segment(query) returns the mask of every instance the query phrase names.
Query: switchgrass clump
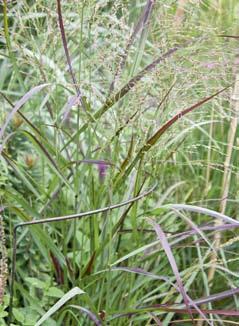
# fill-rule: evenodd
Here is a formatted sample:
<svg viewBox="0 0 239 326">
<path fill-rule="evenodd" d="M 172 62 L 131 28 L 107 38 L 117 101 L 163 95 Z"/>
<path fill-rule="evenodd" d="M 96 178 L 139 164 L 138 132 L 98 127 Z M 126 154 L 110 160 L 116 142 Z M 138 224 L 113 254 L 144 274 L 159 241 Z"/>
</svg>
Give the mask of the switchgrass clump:
<svg viewBox="0 0 239 326">
<path fill-rule="evenodd" d="M 238 8 L 237 2 L 215 1 L 103 1 L 26 1 L 8 2 L 3 0 L 1 9 L 0 95 L 2 99 L 0 136 L 1 170 L 0 182 L 6 241 L 8 252 L 2 250 L 5 271 L 1 289 L 6 285 L 6 256 L 11 261 L 8 292 L 4 300 L 4 310 L 0 316 L 2 324 L 45 325 L 161 325 L 187 324 L 208 325 L 236 323 L 238 318 L 238 229 L 237 213 L 238 209 L 237 118 L 237 30 L 235 19 Z"/>
</svg>

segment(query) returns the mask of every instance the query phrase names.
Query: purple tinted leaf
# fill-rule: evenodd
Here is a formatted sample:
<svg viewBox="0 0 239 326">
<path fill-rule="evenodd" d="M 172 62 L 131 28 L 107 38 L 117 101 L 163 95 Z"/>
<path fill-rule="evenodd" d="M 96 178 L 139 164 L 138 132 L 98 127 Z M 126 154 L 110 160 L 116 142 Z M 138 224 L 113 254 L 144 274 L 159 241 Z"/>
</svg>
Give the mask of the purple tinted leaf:
<svg viewBox="0 0 239 326">
<path fill-rule="evenodd" d="M 206 314 L 214 314 L 228 316 L 239 316 L 239 311 L 233 310 L 228 310 L 220 309 L 222 310 L 216 309 L 202 309 L 202 312 Z M 184 309 L 172 309 L 173 312 L 178 313 L 183 313 L 188 312 Z M 196 309 L 192 309 L 192 313 L 194 314 L 198 314 L 197 310 Z"/>
<path fill-rule="evenodd" d="M 199 227 L 192 221 L 181 213 L 179 211 L 175 210 L 178 214 L 180 216 L 188 223 L 195 232 L 194 234 L 196 234 L 200 235 L 203 240 L 208 244 L 212 251 L 216 252 L 213 246 L 204 234 L 200 228 L 201 227 Z"/>
<path fill-rule="evenodd" d="M 205 314 L 215 314 L 229 316 L 239 316 L 239 311 L 235 310 L 215 309 L 202 309 L 201 311 Z M 174 308 L 169 306 L 167 307 L 163 307 L 163 310 L 166 312 L 171 312 L 184 314 L 189 312 L 188 311 L 187 309 L 179 308 Z M 146 308 L 159 308 L 159 310 L 162 310 L 162 305 L 157 304 L 155 305 L 149 306 Z M 190 309 L 193 314 L 198 314 L 198 310 L 194 309 Z"/>
<path fill-rule="evenodd" d="M 120 91 L 119 91 L 114 95 L 107 99 L 104 105 L 95 113 L 94 118 L 97 119 L 103 115 L 101 114 L 103 114 L 117 102 L 122 98 L 149 72 L 153 71 L 156 66 L 165 60 L 178 50 L 179 50 L 180 46 L 177 46 L 173 48 L 167 51 L 167 52 L 147 66 L 137 74 L 137 75 L 130 79 L 130 80 L 127 84 L 122 87 Z"/>
<path fill-rule="evenodd" d="M 85 109 L 84 102 L 83 104 L 81 92 L 77 84 L 77 83 L 73 70 L 71 62 L 71 60 L 68 48 L 65 32 L 64 24 L 62 15 L 61 4 L 61 0 L 57 0 L 57 7 L 58 19 L 61 35 L 63 45 L 67 61 L 70 73 L 74 86 L 76 90 L 77 95 L 83 108 Z"/>
<path fill-rule="evenodd" d="M 92 273 L 94 266 L 96 255 L 96 251 L 94 251 L 91 256 L 84 269 L 82 272 L 82 277 L 84 277 L 86 275 L 90 275 Z"/>
<path fill-rule="evenodd" d="M 169 207 L 178 210 L 185 210 L 197 213 L 203 214 L 219 219 L 223 220 L 226 222 L 239 225 L 239 221 L 236 220 L 226 215 L 213 210 L 212 210 L 202 207 L 192 205 L 180 204 L 171 204 L 167 206 Z"/>
<path fill-rule="evenodd" d="M 151 146 L 155 144 L 160 137 L 168 128 L 185 115 L 194 110 L 218 95 L 223 92 L 231 86 L 229 86 L 224 88 L 210 96 L 205 98 L 200 101 L 196 103 L 190 107 L 182 111 L 177 114 L 163 125 L 154 135 L 147 140 L 146 146 Z"/>
<path fill-rule="evenodd" d="M 124 177 L 125 178 L 127 177 L 135 166 L 138 161 L 143 157 L 145 153 L 149 151 L 151 147 L 157 143 L 160 138 L 173 124 L 183 116 L 197 108 L 210 100 L 216 96 L 230 87 L 231 87 L 231 85 L 217 92 L 210 96 L 205 98 L 188 108 L 175 115 L 174 117 L 169 120 L 154 133 L 146 142 L 141 148 L 138 152 L 133 161 L 125 172 Z M 121 178 L 121 183 L 123 179 L 124 178 Z"/>
<path fill-rule="evenodd" d="M 159 240 L 160 240 L 163 248 L 167 256 L 171 266 L 176 279 L 177 284 L 184 301 L 186 306 L 190 312 L 188 300 L 185 289 L 184 288 L 182 280 L 178 270 L 177 265 L 175 260 L 169 243 L 164 233 L 161 228 L 154 220 L 150 219 L 149 222 L 153 227 L 154 228 Z"/>
<path fill-rule="evenodd" d="M 13 117 L 20 108 L 34 95 L 47 86 L 49 86 L 49 84 L 41 84 L 43 85 L 39 85 L 33 88 L 24 95 L 15 105 L 8 115 L 4 124 L 1 128 L 0 133 L 0 140 L 2 139 L 6 128 Z"/>
<path fill-rule="evenodd" d="M 59 261 L 56 256 L 51 252 L 53 251 L 50 251 L 50 255 L 52 262 L 53 265 L 55 270 L 56 280 L 58 285 L 60 285 L 64 284 L 64 275 L 62 267 Z"/>
<path fill-rule="evenodd" d="M 140 307 L 137 309 L 133 309 L 130 311 L 114 314 L 111 317 L 111 319 L 115 319 L 125 317 L 131 317 L 134 315 L 142 313 L 156 311 L 160 311 L 161 313 L 165 313 L 172 312 L 180 314 L 181 313 L 183 314 L 188 313 L 188 310 L 186 309 L 173 308 L 171 305 L 167 305 L 155 304 L 156 305 L 152 305 L 144 307 Z M 206 309 L 202 309 L 203 314 L 215 314 L 229 316 L 239 316 L 239 311 L 235 310 L 213 309 L 212 310 Z M 196 309 L 191 309 L 192 314 L 198 314 L 198 310 Z"/>
<path fill-rule="evenodd" d="M 226 225 L 210 226 L 203 226 L 197 228 L 202 231 L 223 231 L 233 229 L 239 227 L 239 225 L 237 224 L 224 224 Z M 180 242 L 197 233 L 197 231 L 192 229 L 190 230 L 172 235 L 170 238 L 174 239 L 174 238 L 178 239 L 172 243 L 171 242 L 171 246 L 174 246 L 175 244 Z"/>
<path fill-rule="evenodd" d="M 228 230 L 239 227 L 239 224 L 223 224 L 225 225 L 211 226 L 199 226 L 198 228 L 202 231 L 221 231 Z M 172 238 L 180 236 L 190 236 L 196 234 L 194 233 L 198 233 L 196 231 L 191 229 L 192 230 L 190 230 L 172 235 Z"/>
<path fill-rule="evenodd" d="M 97 316 L 88 309 L 80 306 L 74 305 L 70 305 L 70 307 L 74 308 L 83 312 L 86 313 L 89 318 L 93 321 L 96 326 L 101 326 L 103 325 L 101 321 L 97 318 Z"/>
<path fill-rule="evenodd" d="M 130 39 L 130 45 L 131 45 L 134 39 L 140 30 L 148 23 L 150 15 L 151 15 L 152 10 L 155 3 L 155 0 L 148 0 L 146 3 L 146 4 L 139 20 L 137 24 L 134 29 L 134 30 Z"/>
<path fill-rule="evenodd" d="M 207 303 L 224 299 L 228 297 L 230 297 L 234 295 L 239 294 L 239 288 L 236 288 L 228 290 L 218 293 L 214 294 L 209 296 L 194 300 L 195 303 L 198 304 L 203 304 Z"/>
<path fill-rule="evenodd" d="M 154 228 L 156 233 L 167 256 L 174 274 L 176 279 L 177 284 L 181 295 L 182 295 L 187 310 L 191 317 L 193 323 L 193 318 L 189 304 L 189 300 L 191 306 L 195 307 L 199 314 L 211 325 L 211 324 L 203 313 L 195 304 L 187 294 L 184 288 L 182 280 L 178 270 L 177 265 L 175 260 L 169 243 L 166 236 L 161 228 L 154 220 L 150 219 L 149 218 L 149 222 Z"/>
<path fill-rule="evenodd" d="M 136 267 L 130 267 L 120 266 L 118 267 L 112 267 L 111 270 L 114 271 L 124 271 L 141 275 L 149 277 L 154 279 L 163 280 L 168 283 L 175 287 L 177 291 L 179 291 L 178 287 L 177 287 L 172 283 L 171 283 L 169 278 L 164 276 L 159 276 L 150 272 L 148 272 L 140 268 Z M 214 297 L 219 298 L 227 297 L 236 293 L 238 293 L 238 289 L 233 289 L 221 293 L 216 295 L 212 295 L 209 297 L 199 299 L 195 300 L 194 301 L 195 304 L 199 303 L 208 302 L 214 299 L 215 301 Z M 234 225 L 230 226 L 231 225 L 225 225 L 220 227 L 226 227 L 225 230 L 229 227 L 235 227 Z M 205 229 L 209 229 L 213 228 L 214 229 L 219 229 L 215 227 L 205 227 Z M 194 230 L 190 230 L 191 234 L 193 234 L 197 232 Z"/>
<path fill-rule="evenodd" d="M 61 5 L 61 0 L 57 0 L 57 7 L 58 19 L 61 35 L 63 45 L 67 61 L 69 68 L 70 74 L 72 78 L 72 80 L 77 92 L 77 96 L 80 92 L 80 91 L 77 85 L 76 79 L 73 71 L 70 57 L 66 38 L 65 31 L 62 14 Z"/>
<path fill-rule="evenodd" d="M 112 319 L 124 317 L 130 317 L 137 314 L 142 313 L 156 311 L 164 312 L 166 313 L 170 312 L 179 313 L 184 313 L 182 314 L 188 313 L 188 309 L 182 308 L 175 308 L 172 306 L 180 304 L 156 304 L 148 306 L 139 307 L 130 311 L 114 314 L 113 313 Z M 239 288 L 229 290 L 225 291 L 195 300 L 189 305 L 191 306 L 195 306 L 195 304 L 204 304 L 210 302 L 221 300 L 239 293 Z M 206 318 L 205 314 L 213 314 L 229 316 L 239 316 L 239 310 L 213 309 L 212 310 L 206 309 L 201 309 L 200 312 L 204 319 Z M 191 308 L 190 310 L 192 314 L 199 314 L 199 309 Z M 212 324 L 207 320 L 210 325 Z"/>
<path fill-rule="evenodd" d="M 206 304 L 207 303 L 222 300 L 228 297 L 230 297 L 234 295 L 239 294 L 239 288 L 235 288 L 233 289 L 227 290 L 219 293 L 213 294 L 208 296 L 193 300 L 193 305 L 197 304 L 198 305 Z M 155 305 L 153 306 L 157 306 L 161 307 L 163 305 Z M 190 306 L 192 306 L 192 303 L 189 303 Z M 219 310 L 222 311 L 228 311 L 226 310 Z M 198 312 L 198 309 L 195 310 Z M 239 310 L 237 313 L 239 314 Z M 200 310 L 203 311 L 204 313 L 204 310 Z"/>
</svg>

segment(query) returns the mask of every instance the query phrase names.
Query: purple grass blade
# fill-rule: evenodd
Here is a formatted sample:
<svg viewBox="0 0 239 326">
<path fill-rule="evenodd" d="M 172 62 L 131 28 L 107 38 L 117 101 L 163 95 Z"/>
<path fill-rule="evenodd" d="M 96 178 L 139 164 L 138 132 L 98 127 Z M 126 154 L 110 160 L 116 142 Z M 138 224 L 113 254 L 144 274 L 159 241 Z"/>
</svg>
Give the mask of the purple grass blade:
<svg viewBox="0 0 239 326">
<path fill-rule="evenodd" d="M 77 83 L 74 72 L 72 67 L 71 60 L 68 48 L 66 37 L 64 25 L 62 14 L 61 5 L 61 0 L 57 0 L 57 7 L 58 19 L 61 35 L 63 45 L 70 73 L 74 86 L 76 90 L 77 95 L 79 98 L 81 104 L 84 109 L 85 111 L 86 109 L 82 100 L 82 95 Z"/>
<path fill-rule="evenodd" d="M 148 65 L 135 76 L 131 78 L 129 82 L 120 89 L 122 90 L 119 91 L 114 95 L 108 99 L 106 101 L 102 108 L 98 111 L 96 113 L 94 117 L 97 118 L 99 117 L 105 112 L 113 105 L 127 94 L 144 76 L 148 73 L 154 70 L 154 68 L 173 54 L 181 48 L 179 46 L 175 46 L 175 47 L 169 50 L 161 56 Z"/>
<path fill-rule="evenodd" d="M 124 179 L 125 178 L 129 175 L 136 164 L 145 154 L 147 152 L 151 149 L 151 147 L 155 145 L 163 134 L 177 121 L 183 116 L 190 112 L 199 107 L 210 100 L 230 87 L 232 86 L 230 85 L 210 96 L 205 98 L 188 108 L 182 111 L 177 114 L 172 118 L 169 120 L 154 133 L 151 137 L 147 139 L 146 143 L 141 148 L 138 152 L 134 159 L 126 171 L 124 175 Z M 124 90 L 125 86 L 124 88 L 121 90 Z M 136 77 L 139 76 L 138 74 Z M 118 96 L 118 94 L 115 95 Z"/>
<path fill-rule="evenodd" d="M 89 318 L 93 321 L 96 326 L 101 326 L 103 325 L 101 321 L 99 320 L 95 314 L 88 309 L 81 306 L 75 305 L 70 305 L 70 307 L 74 308 L 83 312 L 86 313 Z"/>
<path fill-rule="evenodd" d="M 197 231 L 191 229 L 191 230 L 186 231 L 175 234 L 171 236 L 170 235 L 170 239 L 175 239 L 176 237 L 176 240 L 171 243 L 171 247 L 175 246 L 175 245 L 184 240 L 188 238 L 197 233 Z M 211 226 L 207 226 L 197 227 L 202 231 L 221 231 L 230 230 L 239 227 L 239 224 L 224 224 L 226 225 Z"/>
<path fill-rule="evenodd" d="M 148 272 L 140 268 L 136 267 L 127 267 L 121 266 L 119 267 L 114 267 L 110 270 L 113 271 L 124 271 L 141 275 L 149 277 L 153 279 L 162 280 L 169 284 L 173 287 L 180 293 L 181 293 L 179 288 L 178 287 L 178 286 L 171 282 L 169 278 L 164 276 L 159 276 L 150 272 Z M 198 313 L 211 325 L 211 324 L 207 319 L 206 317 L 202 312 L 191 299 L 187 296 L 188 300 L 193 307 L 195 307 L 195 311 L 196 309 Z M 165 307 L 165 303 L 164 305 L 160 305 L 160 306 Z"/>
<path fill-rule="evenodd" d="M 191 228 L 191 229 L 195 231 L 195 234 L 198 234 L 208 245 L 211 249 L 213 251 L 216 253 L 215 249 L 208 239 L 204 234 L 200 228 L 201 227 L 199 227 L 191 220 L 187 217 L 185 216 L 180 212 L 176 210 L 174 211 L 185 220 Z"/>
<path fill-rule="evenodd" d="M 59 261 L 56 256 L 51 252 L 53 251 L 49 251 L 52 262 L 53 268 L 54 266 L 56 281 L 58 285 L 60 285 L 64 284 L 64 275 L 62 267 Z"/>
<path fill-rule="evenodd" d="M 171 305 L 166 305 L 156 304 L 154 305 L 147 306 L 143 307 L 140 307 L 131 311 L 114 314 L 111 317 L 112 320 L 124 317 L 131 317 L 141 313 L 146 311 L 144 310 L 153 311 L 160 311 L 161 313 L 165 313 L 172 312 L 180 314 L 180 313 L 184 314 L 188 312 L 188 310 L 186 309 L 173 308 Z M 203 314 L 214 314 L 228 316 L 239 316 L 239 311 L 235 310 L 227 310 L 221 309 L 223 310 L 215 309 L 211 309 L 213 310 L 207 309 L 202 309 Z M 191 310 L 193 314 L 198 314 L 198 313 L 197 309 L 193 309 Z"/>
<path fill-rule="evenodd" d="M 190 306 L 192 306 L 196 304 L 199 305 L 205 304 L 210 302 L 219 301 L 232 296 L 237 295 L 239 294 L 239 287 L 232 289 L 221 292 L 204 297 L 198 299 L 194 299 L 193 301 L 193 305 L 192 303 L 189 303 Z M 160 307 L 163 305 L 159 305 Z M 196 310 L 198 311 L 197 308 Z M 239 315 L 239 310 L 238 313 Z M 203 309 L 202 311 L 204 311 Z"/>
<path fill-rule="evenodd" d="M 121 61 L 116 69 L 115 75 L 112 82 L 110 86 L 110 94 L 114 89 L 115 83 L 121 72 L 124 68 L 127 58 L 129 50 L 132 45 L 133 44 L 136 37 L 139 32 L 144 29 L 148 22 L 152 12 L 154 4 L 155 4 L 155 0 L 147 0 L 143 11 L 130 37 L 123 54 L 121 60 Z"/>
<path fill-rule="evenodd" d="M 213 210 L 208 209 L 203 207 L 191 205 L 183 204 L 171 204 L 167 206 L 169 207 L 178 210 L 185 210 L 189 211 L 206 215 L 213 217 L 217 219 L 220 219 L 226 222 L 239 225 L 239 221 L 236 220 L 226 215 Z"/>
<path fill-rule="evenodd" d="M 169 237 L 174 241 L 169 242 L 172 248 L 182 241 L 188 238 L 197 233 L 198 233 L 195 229 L 191 229 L 183 232 L 171 234 Z M 226 225 L 210 226 L 199 226 L 198 229 L 202 231 L 222 231 L 231 230 L 239 227 L 239 224 L 224 224 Z M 145 253 L 146 256 L 151 254 L 151 250 L 148 250 L 150 251 Z M 147 230 L 147 232 L 151 232 L 154 230 Z"/>
<path fill-rule="evenodd" d="M 137 309 L 123 313 L 119 313 L 112 316 L 113 317 L 112 319 L 124 317 L 130 317 L 134 315 L 138 314 L 142 312 L 142 310 L 156 311 L 158 310 L 165 313 L 169 312 L 180 313 L 184 313 L 182 314 L 188 313 L 188 307 L 187 309 L 181 308 L 174 308 L 173 306 L 176 304 L 174 304 L 156 304 L 148 306 L 138 307 L 138 312 Z M 198 299 L 194 300 L 192 305 L 190 302 L 190 305 L 195 306 L 195 304 L 204 304 L 210 302 L 221 300 L 234 295 L 239 294 L 239 288 L 235 288 L 205 297 Z M 239 311 L 237 310 L 213 309 L 212 310 L 206 309 L 202 309 L 200 310 L 202 313 L 204 317 L 206 313 L 207 314 L 214 314 L 228 316 L 239 316 Z M 192 308 L 191 311 L 192 314 L 198 314 L 198 309 Z"/>
<path fill-rule="evenodd" d="M 228 310 L 220 309 L 222 310 L 216 309 L 202 309 L 203 313 L 208 314 L 214 314 L 228 316 L 239 316 L 239 311 L 233 310 Z M 170 309 L 174 312 L 177 313 L 181 313 L 183 314 L 187 312 L 185 309 Z M 197 310 L 196 309 L 192 309 L 192 313 L 194 314 L 198 314 Z"/>
<path fill-rule="evenodd" d="M 149 224 L 153 226 L 153 228 L 154 228 L 159 240 L 160 240 L 163 248 L 167 256 L 174 274 L 175 276 L 178 287 L 185 303 L 185 304 L 189 311 L 190 316 L 191 315 L 189 307 L 189 304 L 185 289 L 184 288 L 182 280 L 178 270 L 177 265 L 175 260 L 171 249 L 167 239 L 162 229 L 161 228 L 154 220 L 150 219 L 149 222 Z"/>
<path fill-rule="evenodd" d="M 210 295 L 206 297 L 203 297 L 199 299 L 194 300 L 195 303 L 200 305 L 203 304 L 215 301 L 218 301 L 237 294 L 238 296 L 239 292 L 239 287 L 236 288 L 228 290 L 218 293 Z"/>
<path fill-rule="evenodd" d="M 150 15 L 152 12 L 153 7 L 155 3 L 155 0 L 148 0 L 146 3 L 146 4 L 138 22 L 135 27 L 131 37 L 130 38 L 129 46 L 133 44 L 132 43 L 137 34 L 143 29 L 148 22 L 149 20 Z"/>
<path fill-rule="evenodd" d="M 13 117 L 17 112 L 32 96 L 36 94 L 41 90 L 46 87 L 50 85 L 51 84 L 42 84 L 33 88 L 24 95 L 15 105 L 7 117 L 5 122 L 1 128 L 0 133 L 0 140 L 2 140 L 4 133 L 9 123 Z"/>
<path fill-rule="evenodd" d="M 202 312 L 205 314 L 214 314 L 228 316 L 239 316 L 239 311 L 237 310 L 215 309 L 202 309 Z M 164 306 L 163 308 L 165 312 L 172 312 L 182 314 L 184 314 L 188 312 L 187 309 L 179 308 L 174 308 L 171 306 L 167 306 L 169 307 Z M 159 308 L 159 310 L 161 310 L 163 305 L 157 304 L 154 305 L 146 307 L 149 308 Z M 194 314 L 198 314 L 198 311 L 195 309 L 191 309 L 192 313 Z"/>
<path fill-rule="evenodd" d="M 185 115 L 197 108 L 201 106 L 205 103 L 209 101 L 218 95 L 223 92 L 230 87 L 231 87 L 231 85 L 229 86 L 224 88 L 210 96 L 205 98 L 188 108 L 182 111 L 177 114 L 163 125 L 154 135 L 147 140 L 146 146 L 152 146 L 156 143 L 159 138 L 168 128 Z"/>
<path fill-rule="evenodd" d="M 63 45 L 67 61 L 71 77 L 75 88 L 76 88 L 77 94 L 81 93 L 80 92 L 76 80 L 72 67 L 71 60 L 68 48 L 65 32 L 64 24 L 62 15 L 61 4 L 61 0 L 57 0 L 57 7 L 58 19 L 61 35 Z"/>
<path fill-rule="evenodd" d="M 189 302 L 193 305 L 201 316 L 211 325 L 211 324 L 203 313 L 195 304 L 187 294 L 184 288 L 182 280 L 175 260 L 169 243 L 166 236 L 161 228 L 154 220 L 150 219 L 149 218 L 149 222 L 154 228 L 156 233 L 167 256 L 174 274 L 176 279 L 177 284 L 184 301 L 186 307 L 190 316 L 191 316 L 192 321 L 193 323 L 193 315 L 192 315 L 190 307 Z"/>
<path fill-rule="evenodd" d="M 235 224 L 236 223 L 232 224 L 227 224 L 215 226 L 210 226 L 212 225 L 206 226 L 198 226 L 199 230 L 204 231 L 219 231 L 230 230 L 234 228 L 238 228 L 239 226 L 239 224 Z M 195 230 L 191 229 L 190 230 L 178 233 L 171 236 L 171 238 L 173 238 L 186 235 L 186 236 L 190 236 L 195 234 L 196 233 Z"/>
</svg>

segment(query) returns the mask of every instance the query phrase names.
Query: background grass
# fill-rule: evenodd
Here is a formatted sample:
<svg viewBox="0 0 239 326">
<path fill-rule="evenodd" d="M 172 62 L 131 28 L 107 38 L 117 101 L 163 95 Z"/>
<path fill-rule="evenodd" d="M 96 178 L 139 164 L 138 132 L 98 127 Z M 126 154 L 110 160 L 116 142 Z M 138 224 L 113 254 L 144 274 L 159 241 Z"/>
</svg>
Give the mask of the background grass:
<svg viewBox="0 0 239 326">
<path fill-rule="evenodd" d="M 20 1 L 2 2 L 1 8 L 0 61 L 1 120 L 2 131 L 8 116 L 24 95 L 26 101 L 7 125 L 2 137 L 1 168 L 1 203 L 6 242 L 2 241 L 2 261 L 6 260 L 3 253 L 6 244 L 10 271 L 13 225 L 35 219 L 66 215 L 92 210 L 127 200 L 145 191 L 157 183 L 157 189 L 149 196 L 125 207 L 78 220 L 19 228 L 17 235 L 17 256 L 13 319 L 15 325 L 34 325 L 60 298 L 68 302 L 63 306 L 55 306 L 55 312 L 43 325 L 105 325 L 154 325 L 193 324 L 182 290 L 193 300 L 204 297 L 209 299 L 199 309 L 207 315 L 210 325 L 237 324 L 238 297 L 231 292 L 225 297 L 220 292 L 238 288 L 238 233 L 235 223 L 230 230 L 223 224 L 205 232 L 204 226 L 214 227 L 214 219 L 202 210 L 196 213 L 165 205 L 185 203 L 225 214 L 236 220 L 238 215 L 238 130 L 230 145 L 231 122 L 234 116 L 235 100 L 231 100 L 238 64 L 238 39 L 225 37 L 238 35 L 238 1 L 185 1 L 180 14 L 178 10 L 184 1 L 94 1 Z M 230 85 L 229 88 L 181 118 L 161 134 L 155 133 L 177 114 Z M 225 180 L 229 189 L 225 212 L 221 211 L 223 181 L 228 168 L 232 177 Z M 6 325 L 9 308 L 8 287 L 0 311 L 1 324 Z M 232 149 L 229 166 L 224 168 L 229 145 Z M 199 326 L 205 318 L 198 312 L 193 315 Z M 59 28 L 59 3 L 61 7 L 64 31 Z M 216 245 L 215 236 L 222 226 L 220 243 Z M 161 228 L 164 237 L 156 238 L 159 231 L 149 218 Z M 213 265 L 215 276 L 210 281 L 208 274 Z M 159 63 L 154 61 L 166 54 L 166 58 Z M 218 253 L 212 262 L 213 247 Z M 181 280 L 184 288 L 178 290 L 173 285 L 179 286 Z M 171 54 L 167 52 L 176 46 L 178 50 Z M 216 309 L 214 313 L 206 313 L 206 309 Z M 67 64 L 66 49 L 71 57 Z M 33 87 L 46 84 L 41 90 Z M 148 142 L 155 135 L 154 144 Z M 216 294 L 216 301 L 212 299 L 211 294 Z M 232 311 L 228 317 L 225 311 Z"/>
</svg>

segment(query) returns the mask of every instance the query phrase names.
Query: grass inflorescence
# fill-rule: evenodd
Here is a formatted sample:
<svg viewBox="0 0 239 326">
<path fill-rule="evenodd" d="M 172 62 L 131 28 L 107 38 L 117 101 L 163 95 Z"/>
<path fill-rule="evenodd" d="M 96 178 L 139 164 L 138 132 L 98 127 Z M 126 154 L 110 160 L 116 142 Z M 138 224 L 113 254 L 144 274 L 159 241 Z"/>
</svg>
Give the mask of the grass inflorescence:
<svg viewBox="0 0 239 326">
<path fill-rule="evenodd" d="M 237 1 L 215 0 L 203 1 L 123 0 L 53 1 L 5 1 L 1 2 L 0 39 L 0 84 L 1 108 L 0 114 L 1 194 L 0 212 L 3 217 L 0 221 L 0 321 L 1 325 L 142 325 L 217 325 L 236 324 L 239 318 L 238 284 L 238 161 L 238 54 Z"/>
</svg>

